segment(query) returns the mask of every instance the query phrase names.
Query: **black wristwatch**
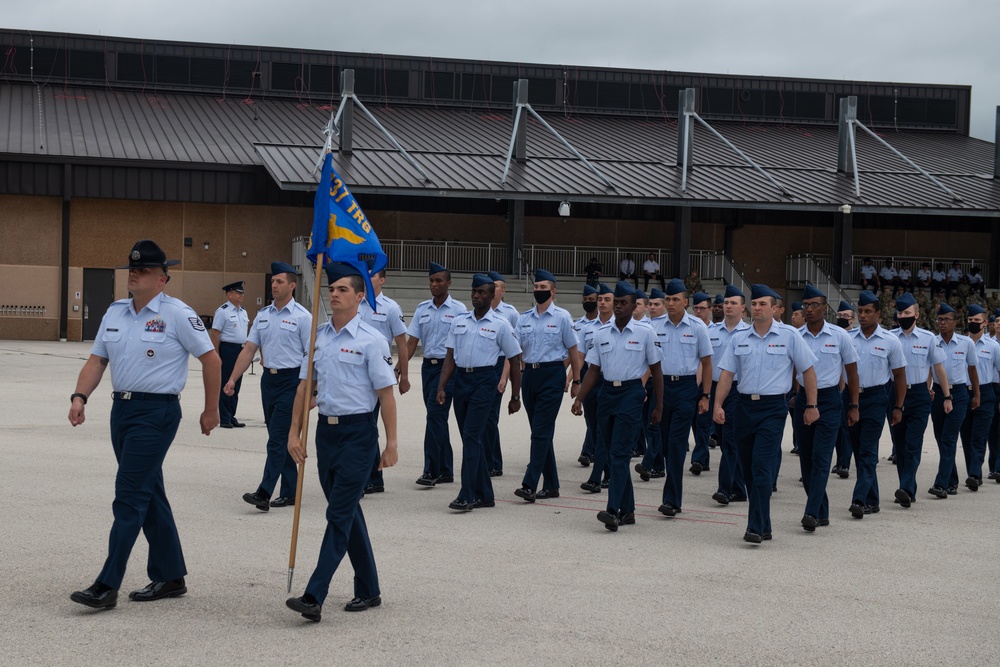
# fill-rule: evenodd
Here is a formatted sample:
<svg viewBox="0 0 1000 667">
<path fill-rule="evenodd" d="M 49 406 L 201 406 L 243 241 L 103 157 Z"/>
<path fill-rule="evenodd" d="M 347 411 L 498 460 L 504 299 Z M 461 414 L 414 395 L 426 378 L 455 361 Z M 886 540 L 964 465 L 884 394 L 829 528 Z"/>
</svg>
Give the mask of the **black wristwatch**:
<svg viewBox="0 0 1000 667">
<path fill-rule="evenodd" d="M 709 399 L 711 398 L 711 394 L 709 393 L 703 393 L 701 394 L 702 398 Z"/>
<path fill-rule="evenodd" d="M 76 397 L 79 397 L 83 402 L 85 406 L 87 403 L 88 398 L 85 394 L 81 393 L 74 393 L 72 394 L 71 395 L 71 404 Z"/>
<path fill-rule="evenodd" d="M 952 400 L 952 396 L 950 395 L 943 397 L 943 400 L 951 401 Z"/>
<path fill-rule="evenodd" d="M 895 406 L 893 411 L 897 410 L 901 412 L 901 414 L 904 410 L 904 407 L 902 406 Z"/>
<path fill-rule="evenodd" d="M 572 384 L 575 385 L 579 385 L 581 384 L 581 380 L 572 380 Z"/>
<path fill-rule="evenodd" d="M 520 402 L 520 397 L 516 395 L 514 396 L 512 396 L 510 400 L 513 401 Z"/>
<path fill-rule="evenodd" d="M 813 404 L 811 405 L 806 405 L 804 409 L 818 409 L 818 405 Z"/>
<path fill-rule="evenodd" d="M 859 408 L 859 404 L 849 404 L 848 407 L 850 409 L 857 409 Z"/>
</svg>

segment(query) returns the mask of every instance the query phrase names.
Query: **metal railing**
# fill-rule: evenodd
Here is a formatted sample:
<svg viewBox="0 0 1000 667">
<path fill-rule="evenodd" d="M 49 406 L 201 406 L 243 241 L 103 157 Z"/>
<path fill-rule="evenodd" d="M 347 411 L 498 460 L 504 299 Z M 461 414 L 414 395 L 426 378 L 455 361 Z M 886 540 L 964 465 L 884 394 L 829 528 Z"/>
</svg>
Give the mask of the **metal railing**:
<svg viewBox="0 0 1000 667">
<path fill-rule="evenodd" d="M 920 256 L 912 256 L 852 255 L 851 262 L 851 284 L 861 284 L 861 268 L 866 258 L 871 258 L 872 264 L 876 271 L 880 271 L 887 259 L 891 260 L 897 271 L 901 268 L 903 262 L 908 262 L 912 275 L 912 280 L 916 281 L 918 272 L 923 263 L 929 263 L 933 271 L 940 263 L 946 273 L 956 260 L 965 275 L 973 267 L 978 267 L 986 285 L 993 285 L 989 271 L 989 262 L 984 259 Z M 824 254 L 814 254 L 813 256 L 817 262 L 828 274 L 832 274 L 832 256 Z"/>
<path fill-rule="evenodd" d="M 750 294 L 750 283 L 735 264 L 723 251 L 691 251 L 691 267 L 698 270 L 701 278 L 706 280 L 721 279 L 728 285 L 735 285 L 746 295 Z"/>
<path fill-rule="evenodd" d="M 832 320 L 836 318 L 837 307 L 841 301 L 851 302 L 850 298 L 843 290 L 838 282 L 833 279 L 812 254 L 789 255 L 786 259 L 786 279 L 789 285 L 804 287 L 807 283 L 811 284 L 826 295 L 828 308 L 827 319 Z"/>
</svg>

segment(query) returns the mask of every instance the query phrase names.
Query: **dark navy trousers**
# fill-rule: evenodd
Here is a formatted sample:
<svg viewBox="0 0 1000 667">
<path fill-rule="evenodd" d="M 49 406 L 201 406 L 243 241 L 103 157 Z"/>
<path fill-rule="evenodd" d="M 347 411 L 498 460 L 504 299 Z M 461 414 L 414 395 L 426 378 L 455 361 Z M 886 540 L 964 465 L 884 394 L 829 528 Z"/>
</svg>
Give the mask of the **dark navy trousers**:
<svg viewBox="0 0 1000 667">
<path fill-rule="evenodd" d="M 372 413 L 373 419 L 376 425 L 373 436 L 375 440 L 375 452 L 374 459 L 369 478 L 368 485 L 384 486 L 384 479 L 382 470 L 379 467 L 381 463 L 381 453 L 378 439 L 379 435 L 377 425 L 380 413 L 380 402 L 376 401 L 375 407 Z"/>
<path fill-rule="evenodd" d="M 468 503 L 478 499 L 489 502 L 495 499 L 488 468 L 486 448 L 486 436 L 487 424 L 491 417 L 491 409 L 496 395 L 497 377 L 494 367 L 490 366 L 468 372 L 460 367 L 456 369 L 454 401 L 454 409 L 463 443 L 463 456 L 461 474 L 462 485 L 457 498 Z"/>
<path fill-rule="evenodd" d="M 899 424 L 890 427 L 900 488 L 912 496 L 916 495 L 916 475 L 920 462 L 924 435 L 931 409 L 930 395 L 926 383 L 922 382 L 909 387 L 906 392 L 903 416 Z M 888 392 L 893 395 L 893 385 L 890 381 Z"/>
<path fill-rule="evenodd" d="M 330 582 L 346 553 L 354 570 L 354 595 L 368 600 L 380 594 L 376 565 L 360 502 L 368 479 L 373 452 L 378 450 L 376 435 L 371 432 L 378 429 L 370 413 L 366 419 L 346 424 L 332 425 L 319 421 L 316 433 L 317 463 L 321 486 L 328 502 L 326 513 L 327 525 L 321 545 L 317 565 L 304 591 L 322 604 L 327 596 Z"/>
<path fill-rule="evenodd" d="M 581 450 L 581 456 L 586 456 L 593 461 L 596 455 L 595 449 L 596 447 L 596 425 L 592 425 L 592 418 L 587 415 L 586 401 L 584 401 L 584 412 L 585 422 L 587 426 L 585 437 Z M 585 377 L 589 367 L 585 362 L 582 367 L 580 376 L 581 380 Z M 600 383 L 598 383 L 591 392 L 592 395 L 597 389 Z"/>
<path fill-rule="evenodd" d="M 998 452 L 1000 452 L 1000 419 L 996 418 L 998 413 L 994 412 L 994 417 L 989 430 L 987 467 L 990 472 L 996 472 L 998 469 Z M 1000 383 L 991 383 L 995 399 L 1000 400 Z M 982 390 L 982 383 L 980 389 Z"/>
<path fill-rule="evenodd" d="M 219 353 L 222 363 L 221 375 L 223 387 L 232 374 L 237 359 L 243 348 L 242 344 L 223 342 L 219 342 Z M 232 423 L 236 416 L 240 390 L 242 383 L 242 374 L 236 381 L 233 397 L 228 396 L 220 389 L 219 407 L 221 424 Z"/>
<path fill-rule="evenodd" d="M 969 409 L 961 431 L 963 450 L 966 466 L 967 476 L 973 477 L 982 482 L 983 476 L 983 468 L 989 431 L 997 413 L 996 400 L 992 383 L 980 384 L 980 405 L 976 410 Z M 958 475 L 956 469 L 952 475 L 950 486 L 958 486 Z"/>
<path fill-rule="evenodd" d="M 610 459 L 609 443 L 603 438 L 599 429 L 598 408 L 603 379 L 599 379 L 583 402 L 584 417 L 588 425 L 588 430 L 593 437 L 594 447 L 592 458 L 592 465 L 588 481 L 599 484 L 605 479 L 609 479 L 610 471 L 609 463 Z"/>
<path fill-rule="evenodd" d="M 644 468 L 650 471 L 660 471 L 665 470 L 665 462 L 663 450 L 662 421 L 655 425 L 646 424 L 647 444 L 641 463 Z M 651 379 L 647 382 L 646 395 L 646 403 L 644 407 L 644 420 L 648 422 L 648 407 L 656 400 Z"/>
<path fill-rule="evenodd" d="M 566 375 L 563 363 L 534 368 L 527 364 L 522 375 L 522 398 L 531 429 L 530 459 L 522 483 L 533 491 L 537 488 L 540 478 L 544 477 L 543 490 L 559 490 L 559 482 L 553 444 L 556 419 L 563 399 Z"/>
<path fill-rule="evenodd" d="M 611 470 L 608 493 L 607 511 L 618 516 L 635 511 L 634 491 L 629 470 L 632 451 L 641 426 L 643 404 L 645 400 L 645 391 L 640 381 L 636 380 L 618 387 L 606 381 L 601 390 L 598 406 L 600 439 L 608 443 L 610 454 L 610 466 Z"/>
<path fill-rule="evenodd" d="M 692 425 L 695 445 L 691 457 L 691 463 L 699 462 L 705 471 L 710 469 L 710 456 L 709 439 L 712 433 L 713 420 L 712 415 L 712 405 L 709 406 L 709 410 L 701 414 L 697 413 L 697 405 L 700 401 L 700 387 L 694 398 L 695 410 Z"/>
<path fill-rule="evenodd" d="M 295 395 L 299 382 L 298 369 L 287 369 L 274 374 L 265 371 L 261 380 L 261 392 L 264 416 L 268 431 L 267 456 L 263 474 L 259 487 L 268 497 L 272 496 L 280 477 L 281 482 L 278 496 L 294 498 L 297 484 L 297 468 L 287 449 L 288 432 L 290 428 Z"/>
<path fill-rule="evenodd" d="M 495 390 L 502 376 L 506 357 L 500 356 L 495 367 L 494 395 L 488 420 L 485 427 L 485 444 L 487 471 L 503 471 L 503 461 L 501 449 L 500 434 L 498 424 L 502 406 L 503 393 Z"/>
<path fill-rule="evenodd" d="M 733 381 L 731 389 L 723 403 L 723 407 L 725 414 L 725 423 L 721 426 L 719 438 L 719 447 L 721 451 L 719 466 L 719 480 L 718 491 L 728 497 L 732 495 L 745 500 L 747 496 L 747 491 L 737 445 L 735 429 L 737 407 L 740 401 L 740 395 L 737 389 L 738 383 Z M 713 388 L 712 405 L 714 411 L 715 393 L 715 382 Z"/>
<path fill-rule="evenodd" d="M 735 434 L 748 494 L 749 506 L 747 530 L 762 534 L 771 532 L 770 504 L 773 482 L 778 464 L 784 427 L 788 412 L 787 396 L 781 395 L 763 396 L 753 401 L 750 395 L 741 395 L 736 409 Z"/>
<path fill-rule="evenodd" d="M 796 396 L 794 418 L 798 436 L 799 458 L 802 479 L 807 498 L 804 514 L 813 516 L 819 519 L 829 519 L 829 501 L 826 491 L 830 473 L 832 459 L 840 432 L 840 426 L 843 419 L 843 405 L 841 393 L 838 385 L 817 390 L 817 404 L 820 415 L 819 419 L 811 425 L 804 424 L 804 414 L 807 401 L 804 388 L 799 389 Z"/>
<path fill-rule="evenodd" d="M 951 385 L 952 411 L 945 415 L 943 389 L 935 382 L 934 387 L 935 395 L 931 405 L 931 417 L 940 457 L 938 469 L 933 485 L 945 488 L 949 488 L 953 475 L 957 486 L 956 458 L 958 438 L 970 404 L 970 393 L 965 385 Z"/>
<path fill-rule="evenodd" d="M 836 466 L 849 471 L 853 452 L 853 448 L 848 426 L 847 427 L 846 417 L 850 403 L 850 393 L 849 389 L 846 385 L 841 393 L 842 397 L 842 412 L 843 418 L 840 425 L 836 446 Z"/>
<path fill-rule="evenodd" d="M 424 474 L 436 477 L 454 477 L 453 454 L 449 430 L 448 417 L 451 406 L 454 388 L 454 376 L 446 385 L 446 399 L 444 405 L 438 405 L 437 400 L 438 385 L 442 368 L 443 360 L 424 359 L 421 368 L 423 398 L 427 412 L 424 441 Z"/>
<path fill-rule="evenodd" d="M 848 428 L 856 464 L 856 480 L 852 500 L 866 506 L 878 507 L 880 503 L 878 483 L 876 468 L 878 462 L 879 444 L 886 420 L 889 395 L 884 386 L 873 386 L 862 390 L 859 396 L 859 422 Z"/>
<path fill-rule="evenodd" d="M 110 427 L 113 450 L 118 463 L 115 485 L 115 496 L 112 506 L 114 521 L 110 532 L 108 557 L 96 581 L 115 589 L 120 588 L 130 554 L 141 529 L 148 543 L 147 574 L 152 582 L 169 581 L 183 577 L 187 573 L 177 530 L 164 487 L 162 464 L 180 423 L 181 411 L 178 400 L 151 401 L 115 399 L 111 410 Z"/>
<path fill-rule="evenodd" d="M 696 399 L 699 393 L 699 387 L 694 376 L 682 376 L 677 380 L 664 379 L 664 402 L 662 411 L 661 438 L 666 464 L 666 475 L 662 498 L 662 502 L 678 508 L 682 508 L 683 472 L 687 457 L 688 439 L 694 415 L 698 409 Z"/>
</svg>

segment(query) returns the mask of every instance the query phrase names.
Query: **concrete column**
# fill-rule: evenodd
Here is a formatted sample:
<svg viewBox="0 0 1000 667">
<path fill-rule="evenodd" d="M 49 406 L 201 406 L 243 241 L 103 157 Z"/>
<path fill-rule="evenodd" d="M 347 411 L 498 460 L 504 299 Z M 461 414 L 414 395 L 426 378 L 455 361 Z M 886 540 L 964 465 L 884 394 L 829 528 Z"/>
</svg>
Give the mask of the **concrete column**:
<svg viewBox="0 0 1000 667">
<path fill-rule="evenodd" d="M 512 276 L 519 278 L 523 277 L 523 266 L 520 256 L 523 251 L 524 239 L 524 200 L 509 200 L 507 217 L 509 233 L 508 240 L 509 262 L 508 273 Z"/>
<path fill-rule="evenodd" d="M 683 278 L 687 276 L 690 271 L 691 231 L 691 207 L 678 207 L 675 218 L 674 233 L 674 269 L 675 277 Z"/>
</svg>

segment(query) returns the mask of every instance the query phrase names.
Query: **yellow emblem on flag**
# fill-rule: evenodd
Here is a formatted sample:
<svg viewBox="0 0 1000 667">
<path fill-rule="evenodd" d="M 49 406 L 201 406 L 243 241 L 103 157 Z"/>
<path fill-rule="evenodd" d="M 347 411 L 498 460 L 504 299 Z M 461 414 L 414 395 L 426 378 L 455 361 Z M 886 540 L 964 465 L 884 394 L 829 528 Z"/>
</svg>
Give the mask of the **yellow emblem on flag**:
<svg viewBox="0 0 1000 667">
<path fill-rule="evenodd" d="M 335 213 L 331 213 L 328 226 L 328 237 L 330 245 L 336 239 L 343 239 L 353 245 L 360 245 L 365 243 L 365 239 L 351 231 L 336 224 L 337 217 Z"/>
</svg>

